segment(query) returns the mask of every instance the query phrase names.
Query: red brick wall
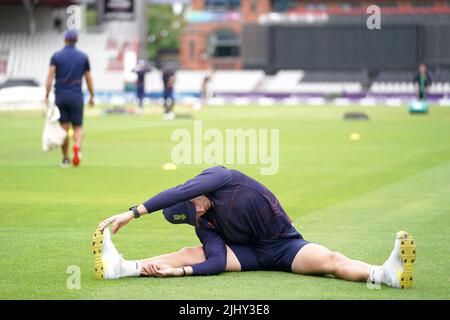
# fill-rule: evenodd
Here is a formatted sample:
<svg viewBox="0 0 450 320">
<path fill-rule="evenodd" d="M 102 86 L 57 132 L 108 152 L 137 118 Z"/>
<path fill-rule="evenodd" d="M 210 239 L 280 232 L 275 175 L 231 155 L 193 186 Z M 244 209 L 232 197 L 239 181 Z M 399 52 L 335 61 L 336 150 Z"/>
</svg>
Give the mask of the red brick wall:
<svg viewBox="0 0 450 320">
<path fill-rule="evenodd" d="M 180 50 L 180 62 L 181 68 L 191 70 L 220 69 L 242 69 L 243 66 L 242 57 L 232 58 L 211 58 L 207 56 L 208 37 L 216 30 L 224 28 L 233 30 L 240 38 L 242 31 L 242 26 L 240 22 L 224 23 L 217 22 L 219 23 L 212 23 L 192 24 L 186 27 L 181 37 Z"/>
<path fill-rule="evenodd" d="M 181 37 L 180 46 L 180 62 L 181 68 L 191 70 L 218 69 L 243 69 L 243 63 L 242 57 L 232 58 L 215 58 L 207 56 L 208 37 L 217 29 L 225 28 L 233 30 L 239 37 L 242 37 L 243 24 L 257 22 L 258 18 L 260 14 L 271 12 L 271 7 L 270 0 L 242 0 L 241 5 L 241 11 L 242 17 L 241 21 L 223 22 L 217 22 L 190 24 L 185 29 Z M 191 7 L 194 10 L 204 10 L 204 0 L 192 0 Z"/>
<path fill-rule="evenodd" d="M 254 23 L 258 21 L 258 17 L 262 14 L 268 13 L 271 12 L 271 5 L 270 0 L 241 0 L 241 12 L 243 17 L 243 21 L 247 23 Z"/>
<path fill-rule="evenodd" d="M 203 10 L 205 6 L 204 5 L 204 0 L 191 0 L 191 6 L 193 10 Z"/>
</svg>

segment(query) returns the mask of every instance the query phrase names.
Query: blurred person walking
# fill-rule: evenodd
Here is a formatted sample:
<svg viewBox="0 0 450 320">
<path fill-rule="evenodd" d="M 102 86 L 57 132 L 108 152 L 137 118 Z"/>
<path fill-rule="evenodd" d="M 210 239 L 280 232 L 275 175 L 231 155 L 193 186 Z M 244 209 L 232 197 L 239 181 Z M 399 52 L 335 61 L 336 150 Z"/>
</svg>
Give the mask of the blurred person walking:
<svg viewBox="0 0 450 320">
<path fill-rule="evenodd" d="M 73 136 L 74 139 L 72 165 L 79 166 L 81 159 L 81 147 L 83 136 L 83 107 L 82 78 L 85 77 L 86 83 L 90 94 L 89 103 L 91 107 L 94 105 L 94 92 L 89 60 L 86 54 L 76 49 L 75 45 L 78 39 L 78 33 L 74 30 L 67 30 L 64 36 L 64 48 L 54 53 L 51 59 L 46 84 L 46 89 L 45 102 L 48 106 L 48 100 L 53 80 L 55 80 L 55 103 L 59 110 L 61 115 L 59 121 L 64 130 L 68 132 L 71 125 L 74 133 Z M 70 165 L 69 152 L 69 136 L 68 134 L 62 146 L 63 159 L 60 167 L 66 168 Z"/>
<path fill-rule="evenodd" d="M 211 87 L 210 89 L 210 84 L 212 76 L 212 71 L 208 71 L 206 75 L 204 77 L 202 82 L 201 93 L 201 99 L 202 105 L 207 105 L 207 104 L 209 100 L 212 96 Z"/>
<path fill-rule="evenodd" d="M 174 92 L 175 76 L 174 71 L 170 68 L 166 68 L 163 72 L 162 79 L 164 87 L 163 95 L 164 103 L 164 111 L 163 120 L 173 120 L 175 117 L 173 110 L 175 102 L 174 97 Z"/>
<path fill-rule="evenodd" d="M 150 68 L 146 62 L 145 60 L 139 60 L 137 65 L 133 71 L 137 74 L 136 95 L 140 112 L 143 112 L 143 100 L 145 96 L 145 76 L 149 71 L 150 73 Z"/>
</svg>

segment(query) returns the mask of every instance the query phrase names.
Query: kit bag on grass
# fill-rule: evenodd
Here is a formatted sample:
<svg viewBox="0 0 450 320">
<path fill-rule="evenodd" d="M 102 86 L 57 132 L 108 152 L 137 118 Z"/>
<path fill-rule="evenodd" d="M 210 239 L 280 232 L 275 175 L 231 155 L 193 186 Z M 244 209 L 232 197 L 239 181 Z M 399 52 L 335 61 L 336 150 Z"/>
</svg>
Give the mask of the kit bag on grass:
<svg viewBox="0 0 450 320">
<path fill-rule="evenodd" d="M 66 138 L 67 132 L 63 129 L 58 121 L 60 117 L 60 112 L 56 105 L 52 104 L 48 106 L 45 123 L 42 138 L 42 146 L 44 151 L 49 151 L 53 149 L 61 146 Z"/>
</svg>

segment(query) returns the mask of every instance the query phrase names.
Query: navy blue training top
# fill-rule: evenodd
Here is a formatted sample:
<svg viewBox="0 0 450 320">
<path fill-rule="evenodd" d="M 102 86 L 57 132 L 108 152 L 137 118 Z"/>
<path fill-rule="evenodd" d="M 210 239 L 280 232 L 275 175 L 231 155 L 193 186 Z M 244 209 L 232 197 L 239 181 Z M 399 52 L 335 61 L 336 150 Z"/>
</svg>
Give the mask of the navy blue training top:
<svg viewBox="0 0 450 320">
<path fill-rule="evenodd" d="M 212 201 L 213 205 L 199 220 L 196 230 L 197 235 L 203 245 L 207 260 L 200 264 L 193 266 L 194 274 L 202 275 L 207 274 L 215 274 L 225 271 L 226 261 L 226 249 L 225 244 L 250 244 L 259 240 L 270 240 L 286 238 L 292 236 L 293 231 L 298 234 L 292 226 L 292 222 L 273 193 L 260 183 L 248 176 L 236 170 L 231 170 L 220 166 L 207 169 L 194 178 L 180 185 L 162 192 L 151 198 L 143 204 L 149 213 L 170 207 L 180 202 L 193 199 L 204 194 Z"/>
<path fill-rule="evenodd" d="M 90 70 L 89 60 L 86 54 L 76 49 L 74 45 L 66 45 L 64 48 L 54 53 L 51 58 L 50 65 L 54 65 L 56 67 L 55 86 L 55 96 L 68 94 L 82 96 L 82 79 L 86 71 Z"/>
<path fill-rule="evenodd" d="M 170 70 L 166 70 L 168 71 L 164 71 L 162 77 L 164 88 L 164 90 L 168 91 L 173 89 L 173 85 L 169 85 L 171 84 L 169 83 L 172 77 L 174 77 L 174 72 Z"/>
<path fill-rule="evenodd" d="M 138 67 L 133 70 L 137 75 L 137 88 L 141 90 L 144 90 L 145 84 L 145 77 L 146 73 L 150 72 L 151 69 L 147 66 L 143 66 L 145 67 Z"/>
</svg>

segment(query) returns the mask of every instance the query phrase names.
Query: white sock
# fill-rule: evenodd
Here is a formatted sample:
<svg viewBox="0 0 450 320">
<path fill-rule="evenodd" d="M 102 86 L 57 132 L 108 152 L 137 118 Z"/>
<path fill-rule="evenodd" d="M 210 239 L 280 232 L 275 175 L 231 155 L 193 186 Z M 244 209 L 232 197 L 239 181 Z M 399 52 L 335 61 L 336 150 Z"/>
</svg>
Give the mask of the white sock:
<svg viewBox="0 0 450 320">
<path fill-rule="evenodd" d="M 130 261 L 126 260 L 122 260 L 121 263 L 120 273 L 120 277 L 136 277 L 140 276 L 141 272 L 141 264 L 139 260 Z"/>
<path fill-rule="evenodd" d="M 373 283 L 374 284 L 378 284 L 385 283 L 385 274 L 384 270 L 382 266 L 375 266 L 371 268 L 370 271 L 369 281 Z"/>
</svg>

